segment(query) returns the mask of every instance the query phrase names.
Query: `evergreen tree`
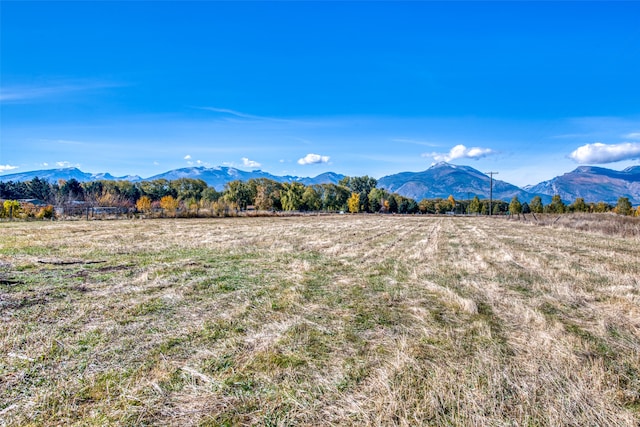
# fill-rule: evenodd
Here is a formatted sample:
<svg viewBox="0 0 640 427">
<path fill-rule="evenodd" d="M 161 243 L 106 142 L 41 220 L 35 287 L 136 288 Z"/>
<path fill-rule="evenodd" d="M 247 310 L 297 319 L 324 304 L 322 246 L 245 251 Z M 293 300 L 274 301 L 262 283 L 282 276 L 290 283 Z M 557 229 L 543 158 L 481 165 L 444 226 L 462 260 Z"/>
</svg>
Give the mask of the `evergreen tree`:
<svg viewBox="0 0 640 427">
<path fill-rule="evenodd" d="M 522 205 L 519 200 L 517 196 L 514 196 L 509 204 L 509 213 L 512 215 L 518 215 L 518 218 L 520 213 L 522 213 Z"/>
<path fill-rule="evenodd" d="M 579 197 L 574 201 L 575 202 L 568 207 L 574 212 L 588 212 L 589 208 L 586 204 L 583 198 Z"/>
<path fill-rule="evenodd" d="M 531 201 L 529 206 L 532 213 L 543 213 L 544 209 L 544 204 L 543 206 L 542 200 L 540 196 L 534 196 Z"/>
<path fill-rule="evenodd" d="M 631 215 L 632 213 L 632 206 L 628 198 L 626 197 L 620 197 L 615 208 L 616 213 L 620 215 Z"/>
<path fill-rule="evenodd" d="M 545 207 L 545 212 L 561 214 L 565 212 L 566 208 L 560 196 L 560 195 L 557 194 L 552 197 L 552 200 L 550 204 Z"/>
<path fill-rule="evenodd" d="M 480 201 L 477 195 L 471 201 L 468 207 L 468 213 L 471 214 L 476 214 L 480 213 L 481 207 Z"/>
</svg>

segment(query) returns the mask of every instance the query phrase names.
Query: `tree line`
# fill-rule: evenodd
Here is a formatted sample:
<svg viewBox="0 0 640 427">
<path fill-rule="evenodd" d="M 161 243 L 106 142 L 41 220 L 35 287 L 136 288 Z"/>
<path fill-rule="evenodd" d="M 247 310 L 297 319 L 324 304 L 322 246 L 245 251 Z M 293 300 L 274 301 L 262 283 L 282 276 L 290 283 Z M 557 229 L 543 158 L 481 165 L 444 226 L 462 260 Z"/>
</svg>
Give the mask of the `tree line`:
<svg viewBox="0 0 640 427">
<path fill-rule="evenodd" d="M 258 178 L 245 181 L 236 180 L 225 184 L 223 191 L 218 191 L 201 179 L 183 178 L 175 180 L 160 179 L 140 182 L 100 180 L 81 183 L 75 179 L 63 180 L 54 183 L 38 178 L 22 182 L 0 182 L 0 199 L 5 200 L 0 213 L 4 217 L 20 212 L 23 216 L 52 217 L 54 206 L 69 211 L 76 207 L 105 207 L 145 213 L 160 210 L 171 212 L 183 211 L 194 212 L 205 209 L 217 216 L 223 216 L 246 210 L 267 211 L 304 211 L 389 213 L 412 214 L 442 214 L 449 213 L 460 214 L 497 215 L 506 214 L 590 212 L 615 212 L 626 215 L 640 214 L 640 207 L 634 211 L 628 198 L 621 198 L 615 206 L 603 202 L 587 203 L 580 197 L 567 206 L 557 194 L 547 206 L 538 195 L 530 201 L 521 203 L 516 196 L 508 203 L 501 200 L 490 201 L 476 197 L 466 200 L 456 200 L 452 195 L 447 198 L 424 199 L 419 202 L 377 187 L 377 180 L 368 176 L 356 177 L 346 177 L 336 184 L 321 184 L 307 185 L 297 182 L 279 182 L 265 178 Z M 36 200 L 49 206 L 30 207 L 24 200 Z"/>
</svg>

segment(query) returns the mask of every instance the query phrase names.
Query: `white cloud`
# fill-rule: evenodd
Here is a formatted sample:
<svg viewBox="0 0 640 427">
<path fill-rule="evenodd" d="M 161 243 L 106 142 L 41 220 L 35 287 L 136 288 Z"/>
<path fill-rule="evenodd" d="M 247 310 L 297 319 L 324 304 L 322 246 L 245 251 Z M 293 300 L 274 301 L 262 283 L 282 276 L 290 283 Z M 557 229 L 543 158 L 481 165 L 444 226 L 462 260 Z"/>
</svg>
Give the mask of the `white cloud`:
<svg viewBox="0 0 640 427">
<path fill-rule="evenodd" d="M 60 162 L 56 162 L 56 166 L 60 168 L 81 167 L 80 166 L 80 164 L 72 164 L 71 162 L 65 161 L 58 161 Z"/>
<path fill-rule="evenodd" d="M 630 139 L 640 139 L 640 132 L 634 132 L 624 135 L 625 138 Z"/>
<path fill-rule="evenodd" d="M 6 165 L 0 165 L 0 173 L 2 173 L 8 171 L 13 170 L 18 168 L 18 166 Z"/>
<path fill-rule="evenodd" d="M 192 158 L 191 155 L 188 154 L 184 156 L 184 160 L 190 160 Z"/>
<path fill-rule="evenodd" d="M 601 164 L 633 159 L 640 157 L 640 143 L 634 143 L 628 142 L 617 144 L 604 144 L 596 141 L 596 143 L 583 145 L 572 152 L 569 157 L 576 162 L 581 164 L 590 163 Z"/>
<path fill-rule="evenodd" d="M 261 167 L 261 165 L 260 163 L 249 159 L 245 157 L 244 156 L 241 160 L 243 161 L 243 165 L 244 167 L 255 168 Z"/>
<path fill-rule="evenodd" d="M 460 144 L 455 146 L 447 153 L 434 153 L 426 154 L 425 157 L 433 157 L 434 160 L 439 161 L 443 161 L 448 162 L 460 158 L 479 159 L 495 153 L 493 150 L 488 148 L 474 147 L 467 148 L 466 146 Z"/>
<path fill-rule="evenodd" d="M 317 164 L 324 163 L 328 163 L 331 157 L 327 156 L 323 156 L 318 154 L 309 153 L 304 157 L 298 160 L 297 163 L 301 165 Z"/>
</svg>

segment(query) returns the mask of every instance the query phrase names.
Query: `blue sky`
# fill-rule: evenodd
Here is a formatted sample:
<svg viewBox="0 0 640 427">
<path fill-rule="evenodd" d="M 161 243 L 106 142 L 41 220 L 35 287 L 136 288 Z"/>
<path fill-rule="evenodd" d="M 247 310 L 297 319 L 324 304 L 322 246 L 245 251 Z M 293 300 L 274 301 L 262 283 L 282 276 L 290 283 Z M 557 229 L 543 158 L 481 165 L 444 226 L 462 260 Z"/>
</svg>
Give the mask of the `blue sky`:
<svg viewBox="0 0 640 427">
<path fill-rule="evenodd" d="M 149 176 L 180 167 L 229 165 L 248 170 L 257 168 L 279 175 L 314 176 L 326 171 L 378 177 L 399 172 L 424 170 L 439 160 L 499 172 L 498 178 L 519 185 L 534 184 L 587 164 L 619 169 L 640 163 L 640 2 L 626 2 L 40 2 L 0 2 L 0 174 L 76 165 L 85 172 Z"/>
</svg>

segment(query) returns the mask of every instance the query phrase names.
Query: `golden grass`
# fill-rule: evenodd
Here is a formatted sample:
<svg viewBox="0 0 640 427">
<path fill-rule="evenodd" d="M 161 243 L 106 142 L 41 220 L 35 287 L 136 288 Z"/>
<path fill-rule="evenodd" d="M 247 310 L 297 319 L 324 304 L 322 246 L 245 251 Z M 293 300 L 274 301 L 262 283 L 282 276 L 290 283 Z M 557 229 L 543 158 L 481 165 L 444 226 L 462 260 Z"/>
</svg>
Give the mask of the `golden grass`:
<svg viewBox="0 0 640 427">
<path fill-rule="evenodd" d="M 436 425 L 551 426 L 562 425 L 637 426 L 640 422 L 640 242 L 637 238 L 492 218 L 357 216 L 312 217 L 1 224 L 0 263 L 0 425 Z"/>
</svg>

